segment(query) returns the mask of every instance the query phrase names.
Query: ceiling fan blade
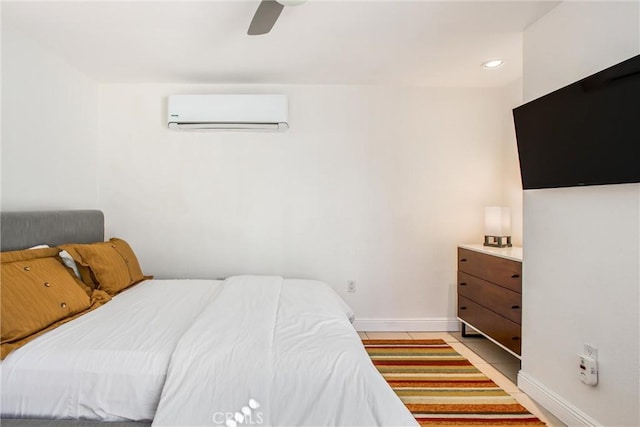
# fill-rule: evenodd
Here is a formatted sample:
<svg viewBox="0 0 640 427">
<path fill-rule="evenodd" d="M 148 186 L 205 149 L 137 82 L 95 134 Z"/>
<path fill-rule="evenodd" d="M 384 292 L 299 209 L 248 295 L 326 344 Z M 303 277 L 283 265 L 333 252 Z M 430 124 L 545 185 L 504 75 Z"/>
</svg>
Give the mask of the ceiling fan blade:
<svg viewBox="0 0 640 427">
<path fill-rule="evenodd" d="M 257 9 L 248 30 L 248 35 L 260 35 L 268 33 L 273 27 L 284 7 L 283 5 L 274 0 L 262 0 Z"/>
</svg>

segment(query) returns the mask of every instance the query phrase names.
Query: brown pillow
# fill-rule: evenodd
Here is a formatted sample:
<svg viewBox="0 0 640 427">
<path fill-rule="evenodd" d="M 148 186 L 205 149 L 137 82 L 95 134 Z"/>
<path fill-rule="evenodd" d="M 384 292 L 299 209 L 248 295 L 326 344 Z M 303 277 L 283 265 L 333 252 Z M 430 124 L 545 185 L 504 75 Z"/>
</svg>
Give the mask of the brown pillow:
<svg viewBox="0 0 640 427">
<path fill-rule="evenodd" d="M 58 248 L 61 250 L 66 250 L 69 254 L 76 262 L 76 267 L 80 275 L 81 280 L 88 290 L 88 292 L 90 295 L 92 290 L 97 289 L 98 285 L 97 281 L 95 280 L 89 267 L 81 265 L 78 261 L 82 259 L 80 255 L 76 250 L 77 245 L 69 244 L 67 245 L 63 245 Z"/>
<path fill-rule="evenodd" d="M 133 251 L 126 241 L 112 237 L 108 242 L 102 242 L 90 244 L 84 244 L 64 245 L 60 247 L 68 252 L 80 266 L 87 267 L 91 273 L 91 280 L 95 282 L 97 288 L 106 292 L 110 295 L 115 295 L 121 291 L 152 276 L 145 276 L 142 272 L 137 259 Z M 87 285 L 92 286 L 86 281 Z"/>
<path fill-rule="evenodd" d="M 100 305 L 96 300 L 89 297 L 81 287 L 79 281 L 63 264 L 56 256 L 60 249 L 56 248 L 41 249 L 6 252 L 0 254 L 0 278 L 2 297 L 0 301 L 2 358 L 14 349 L 27 342 L 30 338 L 47 330 L 53 325 L 57 325 L 76 317 L 89 309 Z"/>
</svg>

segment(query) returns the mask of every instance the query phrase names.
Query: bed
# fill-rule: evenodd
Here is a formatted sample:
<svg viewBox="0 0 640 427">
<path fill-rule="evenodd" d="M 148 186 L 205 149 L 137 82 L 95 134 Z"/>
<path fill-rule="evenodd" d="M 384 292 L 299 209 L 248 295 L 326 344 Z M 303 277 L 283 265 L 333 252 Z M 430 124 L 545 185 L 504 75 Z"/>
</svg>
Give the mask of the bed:
<svg viewBox="0 0 640 427">
<path fill-rule="evenodd" d="M 236 276 L 221 280 L 158 280 L 145 277 L 134 284 L 98 301 L 98 306 L 44 333 L 9 353 L 1 363 L 2 415 L 4 425 L 80 425 L 108 423 L 112 425 L 202 426 L 283 425 L 416 425 L 414 418 L 372 364 L 350 322 L 353 315 L 349 307 L 328 285 L 318 281 L 286 279 L 275 276 Z M 73 243 L 86 244 L 104 241 L 104 217 L 100 211 L 63 211 L 58 212 L 2 213 L 2 251 L 15 251 L 42 244 L 57 246 Z"/>
</svg>

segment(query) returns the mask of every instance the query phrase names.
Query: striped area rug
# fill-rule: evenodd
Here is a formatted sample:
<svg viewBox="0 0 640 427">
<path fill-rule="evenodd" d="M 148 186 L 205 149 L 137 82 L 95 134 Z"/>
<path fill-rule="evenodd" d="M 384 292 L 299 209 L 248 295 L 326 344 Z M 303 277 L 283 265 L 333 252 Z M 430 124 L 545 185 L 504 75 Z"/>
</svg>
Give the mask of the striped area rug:
<svg viewBox="0 0 640 427">
<path fill-rule="evenodd" d="M 499 387 L 441 339 L 413 340 L 380 340 L 364 339 L 363 343 L 374 364 L 414 416 L 420 425 L 465 426 L 520 426 L 545 425 L 542 421 L 530 413 L 511 396 Z"/>
</svg>

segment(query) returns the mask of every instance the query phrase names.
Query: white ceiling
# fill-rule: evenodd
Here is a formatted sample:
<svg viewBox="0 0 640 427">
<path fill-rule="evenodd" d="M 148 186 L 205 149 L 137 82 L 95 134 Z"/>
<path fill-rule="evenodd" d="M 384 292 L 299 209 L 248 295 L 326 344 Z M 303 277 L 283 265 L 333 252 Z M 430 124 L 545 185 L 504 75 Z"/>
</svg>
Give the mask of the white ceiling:
<svg viewBox="0 0 640 427">
<path fill-rule="evenodd" d="M 285 8 L 271 33 L 261 36 L 248 36 L 246 32 L 259 0 L 236 0 L 232 1 L 105 1 L 38 2 L 26 1 L 2 1 L 2 26 L 26 34 L 57 54 L 92 78 L 104 82 L 246 83 L 341 84 L 391 84 L 429 86 L 461 86 L 488 87 L 508 84 L 521 76 L 522 30 L 557 5 L 557 1 L 361 1 L 343 1 L 311 0 L 299 6 Z M 493 58 L 504 58 L 505 66 L 492 71 L 481 69 L 481 62 Z"/>
</svg>

